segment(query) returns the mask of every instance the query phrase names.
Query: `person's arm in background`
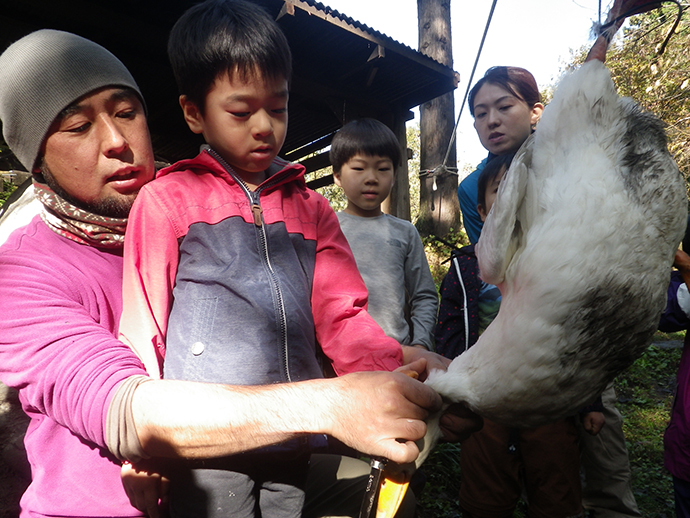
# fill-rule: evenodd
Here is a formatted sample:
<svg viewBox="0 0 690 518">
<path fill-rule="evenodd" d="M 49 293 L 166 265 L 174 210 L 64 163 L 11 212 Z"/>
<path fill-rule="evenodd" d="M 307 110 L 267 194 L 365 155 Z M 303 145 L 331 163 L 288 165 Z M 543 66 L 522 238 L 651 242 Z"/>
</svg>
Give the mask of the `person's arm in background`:
<svg viewBox="0 0 690 518">
<path fill-rule="evenodd" d="M 439 369 L 445 370 L 449 362 L 437 354 L 419 347 L 400 345 L 395 339 L 388 337 L 367 311 L 368 292 L 346 238 L 341 230 L 338 218 L 325 199 L 321 198 L 319 204 L 319 217 L 316 255 L 312 293 L 312 308 L 318 341 L 327 357 L 335 360 L 332 364 L 337 375 L 362 371 L 391 370 L 423 358 L 428 369 L 420 374 L 420 379 L 425 380 L 429 370 Z"/>
<path fill-rule="evenodd" d="M 384 370 L 391 371 L 403 365 L 403 354 L 401 346 L 395 339 L 388 337 L 366 310 L 368 299 L 368 292 L 348 243 L 341 230 L 338 218 L 325 199 L 319 197 L 317 208 L 319 214 L 316 232 L 316 251 L 311 301 L 317 340 L 326 356 L 332 360 L 335 373 L 339 375 L 360 371 Z"/>
<path fill-rule="evenodd" d="M 686 285 L 686 287 L 690 287 L 690 256 L 685 251 L 678 249 L 674 258 L 674 265 L 679 272 L 683 280 Z"/>
</svg>

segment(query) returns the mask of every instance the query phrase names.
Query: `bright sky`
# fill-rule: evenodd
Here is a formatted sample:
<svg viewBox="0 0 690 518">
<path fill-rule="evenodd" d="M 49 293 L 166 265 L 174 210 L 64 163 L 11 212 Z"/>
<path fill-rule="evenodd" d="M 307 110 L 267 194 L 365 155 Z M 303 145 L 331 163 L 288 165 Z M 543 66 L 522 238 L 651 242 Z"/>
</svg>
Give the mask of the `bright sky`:
<svg viewBox="0 0 690 518">
<path fill-rule="evenodd" d="M 489 67 L 497 65 L 521 66 L 533 73 L 541 89 L 556 82 L 563 64 L 569 60 L 570 50 L 591 45 L 590 30 L 593 22 L 598 20 L 599 0 L 498 0 L 480 59 L 472 83 L 479 79 Z M 418 48 L 417 0 L 320 0 L 326 5 L 414 49 Z M 493 0 L 451 0 L 451 11 L 454 69 L 460 73 L 461 81 L 455 94 L 456 116 L 465 93 Z M 469 111 L 464 108 L 457 135 L 458 167 L 462 170 L 464 164 L 476 164 L 486 156 L 473 128 Z M 610 1 L 602 0 L 602 19 L 605 15 Z"/>
</svg>

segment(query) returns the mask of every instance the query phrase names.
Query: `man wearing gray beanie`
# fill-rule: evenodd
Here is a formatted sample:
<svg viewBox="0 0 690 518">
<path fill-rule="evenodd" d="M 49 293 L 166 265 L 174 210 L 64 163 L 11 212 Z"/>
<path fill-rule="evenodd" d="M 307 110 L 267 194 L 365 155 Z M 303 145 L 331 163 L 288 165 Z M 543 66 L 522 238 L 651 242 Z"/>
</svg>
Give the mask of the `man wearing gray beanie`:
<svg viewBox="0 0 690 518">
<path fill-rule="evenodd" d="M 19 390 L 22 407 L 31 420 L 25 442 L 33 478 L 21 502 L 21 516 L 107 517 L 158 516 L 157 497 L 142 499 L 142 494 L 131 494 L 132 505 L 120 481 L 121 463 L 153 457 L 207 458 L 230 455 L 300 437 L 308 433 L 332 435 L 357 451 L 410 463 L 419 452 L 413 442 L 425 434 L 424 418 L 442 404 L 437 394 L 423 384 L 400 373 L 370 372 L 282 385 L 241 387 L 169 380 L 150 380 L 138 356 L 116 339 L 122 304 L 122 241 L 128 211 L 140 187 L 154 176 L 153 156 L 141 94 L 129 72 L 115 56 L 93 42 L 66 32 L 42 30 L 22 38 L 0 55 L 0 116 L 6 141 L 24 165 L 34 174 L 37 195 L 43 205 L 42 213 L 0 246 L 0 381 Z M 331 495 L 361 495 L 362 488 L 345 481 L 351 493 L 326 491 Z M 451 429 L 459 435 L 476 423 L 459 423 Z M 424 365 L 410 364 L 407 368 L 423 371 Z M 337 496 L 333 507 L 326 513 L 337 514 Z"/>
<path fill-rule="evenodd" d="M 22 515 L 89 516 L 134 516 L 142 514 L 131 506 L 120 482 L 121 461 L 108 448 L 123 449 L 109 444 L 106 424 L 111 401 L 128 378 L 143 374 L 136 357 L 113 338 L 121 304 L 121 252 L 127 214 L 139 189 L 154 176 L 153 155 L 141 93 L 133 77 L 119 59 L 98 44 L 73 34 L 52 29 L 33 32 L 11 45 L 0 56 L 0 117 L 5 140 L 23 165 L 34 174 L 34 189 L 43 210 L 29 225 L 12 233 L 0 250 L 0 268 L 3 272 L 0 367 L 0 380 L 18 389 L 23 409 L 31 419 L 25 443 L 33 481 L 21 500 Z"/>
<path fill-rule="evenodd" d="M 3 123 L 3 136 L 15 155 L 29 172 L 33 170 L 43 140 L 50 126 L 60 112 L 74 101 L 87 94 L 102 87 L 118 85 L 134 90 L 143 103 L 143 98 L 134 79 L 121 61 L 103 47 L 89 40 L 70 33 L 45 29 L 29 34 L 9 47 L 0 57 L 0 119 Z"/>
</svg>

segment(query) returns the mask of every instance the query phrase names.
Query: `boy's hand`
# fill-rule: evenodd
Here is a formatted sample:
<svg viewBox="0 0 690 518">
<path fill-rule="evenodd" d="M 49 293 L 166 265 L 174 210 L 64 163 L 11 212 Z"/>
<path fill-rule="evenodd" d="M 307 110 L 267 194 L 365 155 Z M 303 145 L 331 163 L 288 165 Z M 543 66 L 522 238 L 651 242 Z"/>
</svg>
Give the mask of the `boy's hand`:
<svg viewBox="0 0 690 518">
<path fill-rule="evenodd" d="M 690 271 L 690 257 L 687 253 L 680 249 L 678 249 L 675 254 L 673 266 L 677 268 L 681 273 Z"/>
<path fill-rule="evenodd" d="M 431 370 L 441 370 L 445 371 L 451 362 L 452 361 L 438 354 L 421 347 L 402 345 L 403 355 L 403 367 L 422 358 L 426 360 L 426 369 L 420 373 L 419 380 L 424 381 Z"/>
<path fill-rule="evenodd" d="M 167 478 L 156 472 L 126 462 L 122 465 L 121 472 L 121 480 L 126 493 L 133 507 L 146 514 L 151 518 L 161 518 L 163 514 L 160 509 L 159 502 L 165 502 L 167 499 L 169 482 Z"/>
<path fill-rule="evenodd" d="M 600 412 L 590 412 L 582 416 L 582 421 L 583 427 L 587 432 L 593 436 L 596 436 L 604 426 L 606 421 L 604 414 Z"/>
<path fill-rule="evenodd" d="M 439 422 L 440 427 L 443 434 L 443 439 L 448 442 L 461 442 L 468 438 L 471 434 L 480 430 L 483 426 L 483 419 L 461 403 L 452 403 L 445 411 L 442 415 Z"/>
<path fill-rule="evenodd" d="M 453 403 L 447 407 L 441 416 L 439 423 L 444 439 L 449 442 L 460 442 L 466 439 L 473 433 L 480 430 L 483 426 L 483 419 L 461 403 Z M 432 352 L 420 346 L 403 346 L 404 365 L 395 371 L 409 374 L 410 365 L 426 365 L 422 370 L 417 369 L 417 378 L 423 380 L 431 370 L 440 369 L 445 371 L 451 360 Z M 414 363 L 410 364 L 411 358 L 415 358 Z M 418 361 L 423 358 L 425 363 Z"/>
</svg>

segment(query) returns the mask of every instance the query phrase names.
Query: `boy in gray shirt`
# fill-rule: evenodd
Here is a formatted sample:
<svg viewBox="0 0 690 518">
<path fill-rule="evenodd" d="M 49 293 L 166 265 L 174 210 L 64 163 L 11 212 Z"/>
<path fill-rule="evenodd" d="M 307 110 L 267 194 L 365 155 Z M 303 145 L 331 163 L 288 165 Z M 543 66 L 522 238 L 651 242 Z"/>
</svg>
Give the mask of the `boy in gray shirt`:
<svg viewBox="0 0 690 518">
<path fill-rule="evenodd" d="M 330 151 L 335 183 L 343 189 L 348 201 L 347 209 L 337 214 L 343 232 L 352 250 L 359 270 L 369 292 L 368 312 L 389 336 L 406 345 L 415 345 L 433 349 L 432 339 L 437 315 L 438 296 L 418 232 L 411 223 L 381 212 L 381 204 L 390 193 L 394 182 L 394 173 L 401 160 L 400 145 L 394 133 L 378 120 L 364 118 L 347 123 L 334 137 Z"/>
</svg>

